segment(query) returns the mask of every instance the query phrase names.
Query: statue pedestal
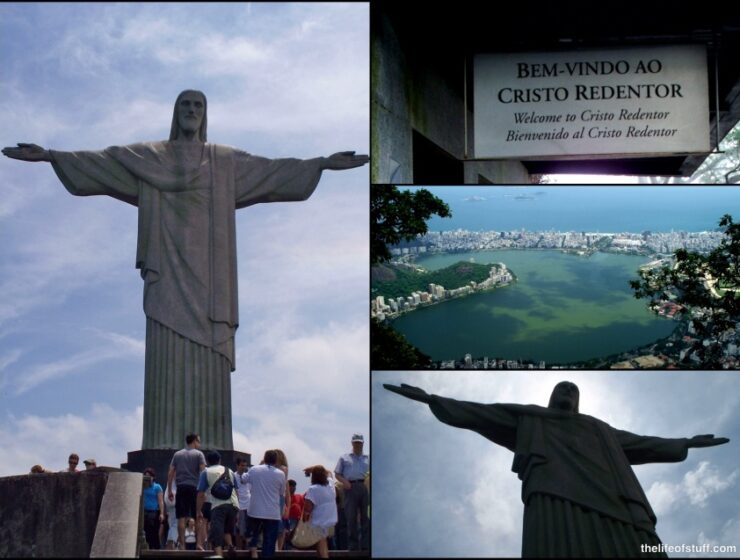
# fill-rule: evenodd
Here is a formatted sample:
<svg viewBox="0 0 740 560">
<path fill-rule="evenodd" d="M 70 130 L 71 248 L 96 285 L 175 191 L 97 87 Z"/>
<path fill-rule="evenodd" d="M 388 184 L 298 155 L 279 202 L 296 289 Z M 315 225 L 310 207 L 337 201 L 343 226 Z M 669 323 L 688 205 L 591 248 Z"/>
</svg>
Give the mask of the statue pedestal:
<svg viewBox="0 0 740 560">
<path fill-rule="evenodd" d="M 159 483 L 165 490 L 167 482 L 167 477 L 171 461 L 174 454 L 179 449 L 146 449 L 142 450 L 127 452 L 128 459 L 126 463 L 121 464 L 121 468 L 133 472 L 142 472 L 148 467 L 154 468 L 156 473 L 155 481 Z M 221 456 L 221 463 L 231 469 L 236 471 L 236 460 L 241 457 L 246 458 L 248 466 L 251 466 L 251 458 L 250 454 L 233 450 L 219 450 L 218 451 Z"/>
</svg>

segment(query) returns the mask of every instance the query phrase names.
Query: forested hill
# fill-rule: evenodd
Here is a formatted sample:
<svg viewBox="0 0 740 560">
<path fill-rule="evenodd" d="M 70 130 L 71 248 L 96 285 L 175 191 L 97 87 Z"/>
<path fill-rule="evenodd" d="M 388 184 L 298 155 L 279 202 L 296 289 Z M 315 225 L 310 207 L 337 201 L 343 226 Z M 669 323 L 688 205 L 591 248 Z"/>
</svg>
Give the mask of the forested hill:
<svg viewBox="0 0 740 560">
<path fill-rule="evenodd" d="M 434 283 L 442 286 L 447 289 L 453 289 L 461 287 L 467 284 L 471 281 L 480 282 L 488 278 L 491 267 L 496 265 L 486 265 L 461 261 L 440 270 L 420 272 L 412 268 L 390 264 L 385 264 L 372 267 L 371 272 L 371 292 L 373 297 L 381 295 L 390 298 L 405 297 L 416 291 L 427 291 L 429 284 Z"/>
</svg>

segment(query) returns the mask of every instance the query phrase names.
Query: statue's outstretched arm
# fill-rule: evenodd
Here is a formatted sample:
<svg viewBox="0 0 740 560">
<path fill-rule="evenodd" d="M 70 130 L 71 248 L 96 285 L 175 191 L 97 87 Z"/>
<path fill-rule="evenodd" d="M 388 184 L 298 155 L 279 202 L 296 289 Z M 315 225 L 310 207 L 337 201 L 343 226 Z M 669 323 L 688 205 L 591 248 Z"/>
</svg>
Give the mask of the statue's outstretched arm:
<svg viewBox="0 0 740 560">
<path fill-rule="evenodd" d="M 338 152 L 324 159 L 323 168 L 331 170 L 342 170 L 360 167 L 369 162 L 369 155 L 356 155 L 354 151 L 346 151 L 344 152 Z"/>
<path fill-rule="evenodd" d="M 401 395 L 407 398 L 429 404 L 432 412 L 439 421 L 454 427 L 473 430 L 488 439 L 513 451 L 515 447 L 518 422 L 517 413 L 505 405 L 495 404 L 483 404 L 430 395 L 422 389 L 406 384 L 397 385 L 383 384 L 386 389 Z"/>
<path fill-rule="evenodd" d="M 6 147 L 1 150 L 4 156 L 24 161 L 37 162 L 41 161 L 48 162 L 52 162 L 50 152 L 42 147 L 31 143 L 18 143 L 16 147 Z"/>
<path fill-rule="evenodd" d="M 411 385 L 403 384 L 399 386 L 388 384 L 383 384 L 384 388 L 410 399 L 426 403 L 432 402 L 431 396 L 422 389 Z"/>
<path fill-rule="evenodd" d="M 714 434 L 705 434 L 703 435 L 697 435 L 692 437 L 688 439 L 687 443 L 687 447 L 691 448 L 708 447 L 720 445 L 730 442 L 729 438 L 723 437 L 714 437 Z"/>
</svg>

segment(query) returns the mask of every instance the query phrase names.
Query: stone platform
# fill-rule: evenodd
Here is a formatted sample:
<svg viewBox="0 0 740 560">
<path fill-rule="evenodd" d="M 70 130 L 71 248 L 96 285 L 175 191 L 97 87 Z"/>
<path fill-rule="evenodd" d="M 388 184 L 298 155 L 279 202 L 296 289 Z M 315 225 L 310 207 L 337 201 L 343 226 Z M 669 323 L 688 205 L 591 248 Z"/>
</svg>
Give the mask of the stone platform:
<svg viewBox="0 0 740 560">
<path fill-rule="evenodd" d="M 85 558 L 89 556 L 95 535 L 100 511 L 110 474 L 103 468 L 77 473 L 49 473 L 22 475 L 0 478 L 0 558 L 15 557 Z M 141 496 L 141 482 L 139 482 L 138 495 Z M 135 520 L 139 520 L 137 510 Z"/>
<path fill-rule="evenodd" d="M 155 481 L 159 483 L 164 489 L 167 482 L 167 475 L 172 458 L 174 453 L 180 449 L 148 449 L 128 452 L 127 462 L 121 464 L 121 468 L 128 471 L 141 473 L 148 467 L 154 468 L 156 472 Z M 236 471 L 236 459 L 240 457 L 246 458 L 249 467 L 251 464 L 251 454 L 233 450 L 219 450 L 218 451 L 221 456 L 221 463 L 231 469 Z M 208 451 L 207 449 L 201 449 L 204 453 Z"/>
</svg>

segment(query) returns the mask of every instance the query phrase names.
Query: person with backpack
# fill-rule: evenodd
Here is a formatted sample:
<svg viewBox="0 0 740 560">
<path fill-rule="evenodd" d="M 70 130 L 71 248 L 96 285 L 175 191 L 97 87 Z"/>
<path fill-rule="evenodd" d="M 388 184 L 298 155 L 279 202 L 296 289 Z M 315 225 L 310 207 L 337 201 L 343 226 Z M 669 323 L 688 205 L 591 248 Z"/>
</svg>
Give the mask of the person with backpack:
<svg viewBox="0 0 740 560">
<path fill-rule="evenodd" d="M 211 520 L 208 540 L 217 555 L 222 557 L 224 543 L 228 544 L 229 550 L 233 549 L 232 535 L 236 520 L 238 509 L 238 500 L 234 472 L 220 464 L 221 460 L 220 454 L 216 451 L 211 451 L 206 454 L 207 468 L 201 473 L 197 489 L 197 516 L 202 517 L 202 505 L 207 500 L 211 505 Z"/>
</svg>

